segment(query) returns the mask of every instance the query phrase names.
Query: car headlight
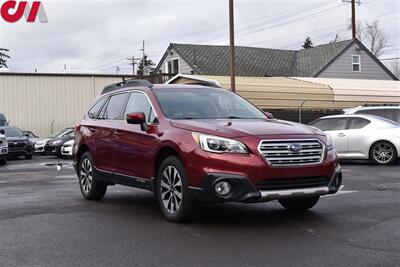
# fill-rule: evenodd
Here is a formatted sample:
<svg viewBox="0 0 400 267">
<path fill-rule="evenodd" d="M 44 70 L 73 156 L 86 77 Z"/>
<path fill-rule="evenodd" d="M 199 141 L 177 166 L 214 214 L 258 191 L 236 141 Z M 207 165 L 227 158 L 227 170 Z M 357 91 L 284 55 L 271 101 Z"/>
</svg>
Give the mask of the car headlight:
<svg viewBox="0 0 400 267">
<path fill-rule="evenodd" d="M 7 143 L 6 139 L 0 139 L 0 145 L 4 146 L 8 144 Z"/>
<path fill-rule="evenodd" d="M 329 135 L 327 135 L 327 150 L 329 151 L 334 150 L 334 146 L 332 137 Z"/>
<path fill-rule="evenodd" d="M 36 142 L 35 145 L 35 146 L 39 146 L 40 147 L 45 145 L 47 143 L 44 141 L 40 142 Z"/>
<path fill-rule="evenodd" d="M 53 145 L 57 145 L 61 143 L 62 141 L 63 140 L 59 140 L 55 141 L 51 144 Z"/>
<path fill-rule="evenodd" d="M 238 141 L 230 139 L 215 136 L 198 133 L 192 133 L 195 142 L 204 150 L 209 152 L 220 153 L 232 153 L 247 154 L 248 152 L 245 145 L 242 143 Z"/>
</svg>

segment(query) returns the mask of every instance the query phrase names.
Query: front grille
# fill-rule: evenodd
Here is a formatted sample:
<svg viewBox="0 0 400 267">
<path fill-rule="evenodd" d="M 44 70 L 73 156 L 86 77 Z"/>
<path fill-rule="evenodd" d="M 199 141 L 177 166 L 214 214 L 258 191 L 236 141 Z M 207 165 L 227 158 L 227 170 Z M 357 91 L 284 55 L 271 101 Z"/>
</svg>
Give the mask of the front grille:
<svg viewBox="0 0 400 267">
<path fill-rule="evenodd" d="M 257 148 L 263 157 L 270 165 L 275 166 L 285 166 L 308 165 L 321 163 L 323 159 L 324 146 L 319 140 L 315 139 L 305 139 L 301 140 L 262 140 Z"/>
<path fill-rule="evenodd" d="M 11 142 L 8 144 L 9 148 L 18 148 L 25 147 L 26 143 L 22 142 Z"/>
<path fill-rule="evenodd" d="M 256 185 L 257 190 L 278 190 L 293 189 L 310 188 L 328 186 L 329 182 L 326 177 L 298 177 L 294 178 L 272 179 L 263 180 Z"/>
</svg>

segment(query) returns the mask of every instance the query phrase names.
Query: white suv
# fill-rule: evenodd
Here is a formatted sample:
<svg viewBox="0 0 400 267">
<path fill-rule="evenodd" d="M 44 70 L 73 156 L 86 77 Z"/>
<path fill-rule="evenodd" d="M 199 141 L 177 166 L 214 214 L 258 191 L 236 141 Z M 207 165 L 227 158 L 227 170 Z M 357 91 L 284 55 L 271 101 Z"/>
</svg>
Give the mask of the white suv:
<svg viewBox="0 0 400 267">
<path fill-rule="evenodd" d="M 4 131 L 2 130 L 0 130 L 0 165 L 3 164 L 5 164 L 7 160 L 8 150 L 8 144 L 6 138 L 3 134 L 4 134 Z"/>
<path fill-rule="evenodd" d="M 365 105 L 367 106 L 359 106 L 352 108 L 343 109 L 345 115 L 346 114 L 364 114 L 375 115 L 377 116 L 386 118 L 397 122 L 400 122 L 400 105 L 375 105 L 371 106 Z"/>
</svg>

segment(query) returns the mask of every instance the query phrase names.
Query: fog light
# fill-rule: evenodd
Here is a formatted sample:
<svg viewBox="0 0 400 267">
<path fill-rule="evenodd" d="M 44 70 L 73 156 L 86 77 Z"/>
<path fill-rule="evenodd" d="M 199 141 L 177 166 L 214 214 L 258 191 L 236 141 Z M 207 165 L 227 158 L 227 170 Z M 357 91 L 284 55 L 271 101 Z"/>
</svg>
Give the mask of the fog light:
<svg viewBox="0 0 400 267">
<path fill-rule="evenodd" d="M 215 188 L 215 192 L 219 195 L 224 196 L 228 195 L 231 191 L 231 186 L 228 182 L 224 181 L 222 181 L 217 183 L 216 182 Z"/>
</svg>

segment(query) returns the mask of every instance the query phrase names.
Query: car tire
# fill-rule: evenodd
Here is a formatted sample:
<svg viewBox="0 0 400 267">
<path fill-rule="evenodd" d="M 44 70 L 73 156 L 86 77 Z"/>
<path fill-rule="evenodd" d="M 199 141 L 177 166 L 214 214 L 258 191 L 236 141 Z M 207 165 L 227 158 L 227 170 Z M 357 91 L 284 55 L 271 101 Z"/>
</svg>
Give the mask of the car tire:
<svg viewBox="0 0 400 267">
<path fill-rule="evenodd" d="M 32 155 L 25 155 L 25 159 L 27 160 L 31 160 L 32 159 Z"/>
<path fill-rule="evenodd" d="M 162 213 L 167 220 L 174 222 L 181 222 L 185 220 L 189 217 L 192 205 L 188 189 L 188 184 L 183 165 L 177 157 L 171 156 L 163 161 L 158 170 L 156 185 L 156 194 Z"/>
<path fill-rule="evenodd" d="M 385 141 L 378 141 L 371 146 L 370 151 L 370 159 L 375 163 L 379 165 L 389 165 L 394 164 L 397 160 L 397 152 L 395 147 L 392 143 Z"/>
<path fill-rule="evenodd" d="M 319 200 L 320 196 L 314 196 L 312 197 L 296 198 L 284 199 L 280 199 L 279 202 L 283 207 L 290 211 L 305 211 L 315 206 Z"/>
<path fill-rule="evenodd" d="M 98 177 L 94 171 L 94 167 L 93 160 L 89 152 L 87 152 L 82 155 L 79 162 L 77 171 L 79 180 L 79 184 L 82 195 L 86 200 L 101 200 L 104 196 L 106 192 L 107 188 L 107 184 L 105 182 L 99 181 Z"/>
</svg>

